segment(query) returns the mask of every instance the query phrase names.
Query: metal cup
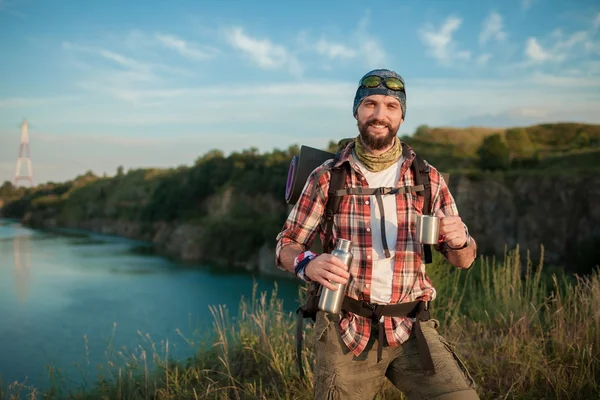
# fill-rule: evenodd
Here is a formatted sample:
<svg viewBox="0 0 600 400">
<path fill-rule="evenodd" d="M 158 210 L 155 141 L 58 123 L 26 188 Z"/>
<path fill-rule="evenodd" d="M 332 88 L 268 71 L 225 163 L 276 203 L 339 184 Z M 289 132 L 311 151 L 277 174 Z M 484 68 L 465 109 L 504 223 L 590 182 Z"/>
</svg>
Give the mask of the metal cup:
<svg viewBox="0 0 600 400">
<path fill-rule="evenodd" d="M 417 215 L 417 229 L 416 227 L 417 240 L 419 243 L 426 244 L 437 244 L 439 237 L 439 217 L 428 215 Z"/>
</svg>

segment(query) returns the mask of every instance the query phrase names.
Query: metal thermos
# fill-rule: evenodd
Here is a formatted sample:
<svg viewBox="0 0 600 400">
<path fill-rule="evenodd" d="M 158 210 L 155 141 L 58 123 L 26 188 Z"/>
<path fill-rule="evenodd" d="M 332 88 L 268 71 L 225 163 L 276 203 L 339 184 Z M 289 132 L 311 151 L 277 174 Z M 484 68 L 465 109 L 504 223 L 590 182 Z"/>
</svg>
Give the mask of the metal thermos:
<svg viewBox="0 0 600 400">
<path fill-rule="evenodd" d="M 323 286 L 318 305 L 319 309 L 325 312 L 336 314 L 340 312 L 345 295 L 346 288 L 346 284 L 334 283 L 338 289 L 334 291 L 324 287 Z M 353 255 L 350 251 L 352 243 L 350 240 L 342 239 L 338 239 L 336 247 L 331 254 L 342 260 L 348 269 L 349 269 L 353 259 Z"/>
</svg>

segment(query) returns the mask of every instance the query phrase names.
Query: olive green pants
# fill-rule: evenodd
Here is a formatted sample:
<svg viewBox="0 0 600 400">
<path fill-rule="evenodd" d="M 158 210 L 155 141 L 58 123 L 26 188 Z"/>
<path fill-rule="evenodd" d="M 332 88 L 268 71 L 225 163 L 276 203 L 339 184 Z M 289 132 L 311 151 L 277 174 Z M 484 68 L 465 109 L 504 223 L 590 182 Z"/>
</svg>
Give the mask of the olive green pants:
<svg viewBox="0 0 600 400">
<path fill-rule="evenodd" d="M 336 322 L 331 320 L 330 316 L 322 312 L 318 312 L 315 327 L 315 337 L 314 396 L 315 400 L 328 399 L 373 399 L 388 378 L 409 399 L 421 399 L 466 400 L 479 399 L 475 389 L 475 384 L 465 366 L 455 353 L 454 348 L 436 331 L 440 323 L 434 319 L 421 323 L 422 329 L 430 350 L 436 373 L 430 376 L 424 375 L 414 333 L 401 346 L 391 347 L 384 343 L 381 361 L 377 362 L 377 325 L 375 324 L 367 347 L 357 358 L 344 344 L 336 327 Z"/>
</svg>

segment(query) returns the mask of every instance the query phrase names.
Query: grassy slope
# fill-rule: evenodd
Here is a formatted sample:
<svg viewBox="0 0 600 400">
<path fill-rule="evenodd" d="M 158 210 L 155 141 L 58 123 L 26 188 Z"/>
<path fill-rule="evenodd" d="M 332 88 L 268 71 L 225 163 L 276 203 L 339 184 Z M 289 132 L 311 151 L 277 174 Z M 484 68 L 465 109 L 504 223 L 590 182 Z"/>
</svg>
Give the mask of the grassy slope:
<svg viewBox="0 0 600 400">
<path fill-rule="evenodd" d="M 578 399 L 599 398 L 600 392 L 600 270 L 585 279 L 569 279 L 552 275 L 545 270 L 542 263 L 535 265 L 519 259 L 517 251 L 508 253 L 500 264 L 488 259 L 479 259 L 470 270 L 458 270 L 450 266 L 438 255 L 428 271 L 438 291 L 433 307 L 433 317 L 441 321 L 440 330 L 469 369 L 482 399 L 541 399 L 545 398 Z M 116 399 L 310 399 L 312 386 L 312 329 L 308 328 L 303 360 L 308 379 L 300 380 L 295 362 L 295 315 L 285 313 L 275 290 L 269 298 L 268 293 L 256 294 L 251 300 L 242 300 L 238 314 L 234 315 L 221 306 L 210 306 L 214 319 L 215 335 L 210 350 L 199 350 L 195 358 L 185 361 L 168 360 L 168 345 L 144 341 L 142 345 L 132 351 L 108 349 L 109 359 L 105 365 L 91 367 L 98 379 L 92 384 L 72 391 L 65 388 L 68 378 L 55 371 L 53 385 L 47 392 L 28 395 L 32 388 L 16 383 L 5 393 L 0 392 L 0 398 L 21 399 Z M 377 398 L 382 399 L 404 398 L 387 382 Z"/>
</svg>

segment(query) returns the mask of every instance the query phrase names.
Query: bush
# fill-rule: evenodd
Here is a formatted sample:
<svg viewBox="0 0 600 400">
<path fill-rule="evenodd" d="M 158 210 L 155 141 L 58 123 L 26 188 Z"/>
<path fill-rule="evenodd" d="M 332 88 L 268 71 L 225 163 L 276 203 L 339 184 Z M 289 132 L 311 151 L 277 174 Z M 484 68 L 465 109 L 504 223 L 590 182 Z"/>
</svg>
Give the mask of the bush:
<svg viewBox="0 0 600 400">
<path fill-rule="evenodd" d="M 503 170 L 507 169 L 510 163 L 510 152 L 508 147 L 502 138 L 498 133 L 485 138 L 477 153 L 479 157 L 479 166 L 485 170 Z"/>
</svg>

